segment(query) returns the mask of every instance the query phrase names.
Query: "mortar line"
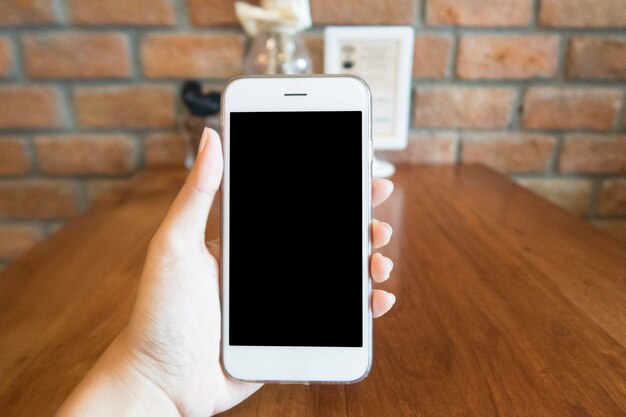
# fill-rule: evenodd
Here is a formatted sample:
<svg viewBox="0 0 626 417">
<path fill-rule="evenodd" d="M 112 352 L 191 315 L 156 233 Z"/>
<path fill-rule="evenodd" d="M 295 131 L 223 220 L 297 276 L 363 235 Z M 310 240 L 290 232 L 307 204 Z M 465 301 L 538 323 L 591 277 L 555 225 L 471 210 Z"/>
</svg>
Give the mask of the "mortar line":
<svg viewBox="0 0 626 417">
<path fill-rule="evenodd" d="M 557 83 L 561 83 L 565 82 L 567 77 L 566 72 L 567 71 L 566 64 L 568 50 L 569 46 L 570 38 L 567 34 L 559 34 L 559 42 L 557 52 L 557 66 L 555 80 Z"/>
<path fill-rule="evenodd" d="M 556 137 L 556 141 L 554 149 L 550 159 L 548 162 L 547 173 L 551 176 L 555 176 L 559 174 L 559 167 L 560 155 L 561 155 L 564 143 L 564 139 L 563 134 L 557 134 Z"/>
<path fill-rule="evenodd" d="M 524 97 L 526 93 L 527 88 L 525 84 L 521 84 L 518 88 L 515 89 L 515 95 L 513 99 L 512 112 L 510 119 L 505 129 L 508 131 L 518 131 L 522 129 L 521 116 L 523 108 L 523 103 Z"/>
<path fill-rule="evenodd" d="M 626 88 L 622 93 L 621 106 L 618 106 L 618 113 L 615 119 L 614 132 L 618 133 L 626 130 Z"/>
<path fill-rule="evenodd" d="M 142 25 L 120 24 L 86 25 L 68 25 L 54 24 L 11 26 L 0 27 L 0 34 L 21 33 L 43 34 L 68 31 L 75 31 L 87 33 L 101 33 L 115 31 L 140 30 L 145 32 L 164 33 L 221 34 L 243 33 L 243 29 L 238 24 L 219 26 L 203 26 L 185 25 L 186 18 L 179 22 L 171 25 Z M 623 28 L 615 27 L 589 28 L 526 26 L 509 27 L 493 26 L 480 27 L 445 25 L 434 25 L 428 26 L 423 23 L 420 27 L 420 32 L 429 33 L 447 33 L 456 30 L 464 34 L 509 35 L 546 35 L 553 34 L 602 36 L 624 38 Z M 335 25 L 314 25 L 309 31 L 322 31 L 328 26 Z M 425 19 L 426 6 L 422 8 L 422 18 Z"/>
<path fill-rule="evenodd" d="M 187 7 L 186 1 L 178 0 L 173 0 L 173 4 L 174 10 L 176 17 L 176 24 L 175 24 L 178 29 L 182 28 L 186 29 L 192 27 L 191 20 L 189 17 L 189 10 Z"/>
<path fill-rule="evenodd" d="M 540 4 L 540 0 L 533 0 L 531 7 L 531 18 L 529 27 L 535 30 L 540 27 L 539 24 Z"/>
<path fill-rule="evenodd" d="M 464 140 L 463 136 L 457 132 L 456 133 L 456 144 L 454 158 L 454 163 L 459 165 L 462 161 L 463 150 Z"/>
<path fill-rule="evenodd" d="M 131 135 L 134 141 L 134 145 L 136 148 L 136 155 L 135 160 L 136 166 L 136 170 L 143 170 L 146 166 L 145 147 L 146 137 L 151 133 L 145 133 L 141 134 L 141 133 L 136 132 Z"/>
<path fill-rule="evenodd" d="M 140 36 L 139 30 L 130 30 L 125 33 L 128 39 L 130 52 L 131 76 L 126 79 L 129 82 L 135 84 L 139 82 L 143 83 L 145 81 L 143 75 L 142 62 L 140 54 L 141 54 L 141 37 L 143 37 L 143 32 Z"/>
<path fill-rule="evenodd" d="M 11 81 L 15 82 L 22 73 L 21 68 L 18 68 L 18 47 L 17 43 L 19 42 L 18 36 L 14 34 L 10 34 L 3 37 L 7 40 L 9 47 L 9 60 L 10 66 L 9 73 L 2 78 L 3 79 L 10 83 Z"/>
<path fill-rule="evenodd" d="M 461 37 L 456 29 L 450 32 L 452 40 L 448 58 L 448 67 L 446 71 L 445 79 L 450 80 L 457 81 L 458 83 L 459 79 L 457 77 L 458 55 L 460 47 Z"/>
<path fill-rule="evenodd" d="M 585 216 L 588 220 L 597 219 L 598 217 L 597 208 L 602 186 L 603 179 L 595 178 L 597 179 L 593 179 L 592 185 L 592 189 L 590 198 L 589 205 L 587 212 Z"/>
<path fill-rule="evenodd" d="M 413 18 L 414 26 L 415 28 L 419 28 L 421 33 L 421 29 L 426 26 L 426 0 L 416 0 L 416 10 Z M 417 29 L 416 32 L 417 34 Z"/>
<path fill-rule="evenodd" d="M 59 24 L 63 27 L 67 27 L 72 24 L 71 20 L 69 16 L 67 5 L 65 0 L 53 0 L 52 4 L 53 12 L 59 19 Z"/>
<path fill-rule="evenodd" d="M 29 159 L 30 164 L 30 168 L 24 177 L 32 179 L 33 178 L 37 178 L 39 174 L 40 168 L 39 169 L 40 162 L 36 148 L 34 134 L 24 136 L 26 144 L 27 155 Z"/>
<path fill-rule="evenodd" d="M 14 57 L 13 66 L 13 79 L 5 80 L 0 80 L 2 83 L 6 82 L 9 84 L 15 84 L 15 80 L 19 83 L 24 83 L 27 81 L 25 64 L 24 63 L 23 43 L 22 38 L 18 33 L 13 33 L 9 36 L 11 36 L 13 40 L 13 59 Z"/>
</svg>

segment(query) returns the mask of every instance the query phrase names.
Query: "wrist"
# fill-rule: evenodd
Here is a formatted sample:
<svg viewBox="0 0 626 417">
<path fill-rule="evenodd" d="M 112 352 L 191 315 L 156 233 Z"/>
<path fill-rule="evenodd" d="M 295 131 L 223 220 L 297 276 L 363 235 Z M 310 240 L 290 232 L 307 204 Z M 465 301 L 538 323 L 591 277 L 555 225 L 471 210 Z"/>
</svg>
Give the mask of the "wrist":
<svg viewBox="0 0 626 417">
<path fill-rule="evenodd" d="M 123 342 L 118 336 L 71 394 L 58 412 L 56 417 L 69 417 L 89 415 L 93 417 L 116 416 L 145 416 L 180 417 L 181 415 L 174 401 L 156 384 L 134 367 L 126 354 Z"/>
</svg>

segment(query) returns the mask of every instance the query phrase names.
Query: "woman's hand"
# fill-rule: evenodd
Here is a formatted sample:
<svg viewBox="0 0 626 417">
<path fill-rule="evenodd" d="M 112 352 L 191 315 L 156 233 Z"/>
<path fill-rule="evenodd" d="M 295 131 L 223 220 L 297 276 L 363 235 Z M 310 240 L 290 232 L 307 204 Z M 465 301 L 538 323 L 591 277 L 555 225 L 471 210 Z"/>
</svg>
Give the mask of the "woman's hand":
<svg viewBox="0 0 626 417">
<path fill-rule="evenodd" d="M 204 129 L 196 162 L 185 183 L 151 242 L 141 279 L 137 300 L 129 323 L 94 366 L 59 411 L 58 416 L 91 415 L 161 415 L 208 416 L 231 408 L 260 388 L 261 384 L 236 381 L 226 377 L 219 362 L 221 330 L 221 318 L 219 288 L 219 264 L 206 247 L 204 234 L 209 211 L 222 180 L 223 160 L 219 135 L 211 129 Z M 371 273 L 374 281 L 381 282 L 387 279 L 393 267 L 391 260 L 376 252 L 371 258 Z M 393 294 L 380 290 L 372 290 L 372 308 L 374 317 L 380 317 L 390 309 L 396 300 Z M 380 248 L 389 242 L 393 231 L 388 224 L 373 220 L 373 248 Z M 372 194 L 374 207 L 384 202 L 393 191 L 393 184 L 387 180 L 374 180 Z"/>
</svg>

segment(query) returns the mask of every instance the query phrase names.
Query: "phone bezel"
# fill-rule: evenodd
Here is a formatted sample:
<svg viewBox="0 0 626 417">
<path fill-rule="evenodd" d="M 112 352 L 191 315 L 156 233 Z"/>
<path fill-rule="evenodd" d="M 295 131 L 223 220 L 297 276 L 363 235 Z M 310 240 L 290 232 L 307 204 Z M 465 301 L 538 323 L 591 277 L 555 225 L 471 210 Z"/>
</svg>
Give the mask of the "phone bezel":
<svg viewBox="0 0 626 417">
<path fill-rule="evenodd" d="M 371 172 L 372 150 L 371 127 L 371 96 L 367 84 L 358 77 L 346 75 L 329 76 L 319 75 L 315 76 L 259 76 L 235 78 L 228 83 L 222 95 L 222 134 L 224 146 L 224 179 L 222 187 L 222 243 L 221 266 L 222 300 L 222 367 L 230 377 L 240 380 L 266 382 L 319 383 L 347 383 L 356 382 L 366 377 L 371 367 L 372 355 L 372 325 L 370 263 L 371 243 Z M 258 346 L 232 346 L 227 343 L 229 339 L 229 236 L 230 148 L 229 113 L 238 111 L 362 111 L 362 175 L 363 199 L 362 203 L 363 315 L 363 347 L 280 347 Z M 333 147 L 320 138 L 320 146 Z"/>
</svg>

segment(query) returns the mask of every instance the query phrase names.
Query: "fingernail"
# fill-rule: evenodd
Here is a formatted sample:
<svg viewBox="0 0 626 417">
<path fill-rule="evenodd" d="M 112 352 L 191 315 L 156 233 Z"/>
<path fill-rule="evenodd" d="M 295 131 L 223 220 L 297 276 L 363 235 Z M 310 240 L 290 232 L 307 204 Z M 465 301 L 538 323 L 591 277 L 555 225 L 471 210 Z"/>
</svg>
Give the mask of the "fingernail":
<svg viewBox="0 0 626 417">
<path fill-rule="evenodd" d="M 384 179 L 389 185 L 393 191 L 393 188 L 394 190 L 395 186 L 393 182 L 394 181 L 392 181 L 388 179 Z"/>
<path fill-rule="evenodd" d="M 389 294 L 392 301 L 391 305 L 392 303 L 392 305 L 395 304 L 396 300 L 396 296 L 392 293 L 387 293 Z"/>
<path fill-rule="evenodd" d="M 198 154 L 202 152 L 207 143 L 209 134 L 208 129 L 209 128 L 205 127 L 202 133 L 198 149 Z"/>
</svg>

